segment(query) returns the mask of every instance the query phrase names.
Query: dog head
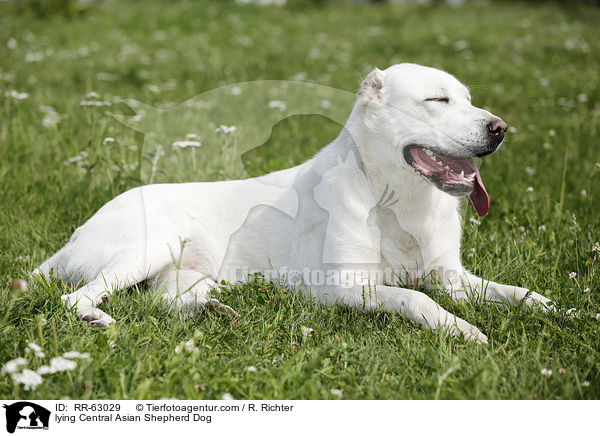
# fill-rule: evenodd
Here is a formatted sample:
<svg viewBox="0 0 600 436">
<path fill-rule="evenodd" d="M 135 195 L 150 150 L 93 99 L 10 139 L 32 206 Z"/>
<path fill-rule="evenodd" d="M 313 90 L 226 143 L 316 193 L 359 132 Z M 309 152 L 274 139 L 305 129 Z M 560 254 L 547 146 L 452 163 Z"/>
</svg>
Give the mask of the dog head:
<svg viewBox="0 0 600 436">
<path fill-rule="evenodd" d="M 397 160 L 400 168 L 410 172 L 416 177 L 424 178 L 442 191 L 455 196 L 467 196 L 479 215 L 485 215 L 489 207 L 489 199 L 472 158 L 485 156 L 494 152 L 501 146 L 507 126 L 502 120 L 485 110 L 472 106 L 468 89 L 450 74 L 436 69 L 413 64 L 399 64 L 382 71 L 376 68 L 365 78 L 358 93 L 358 104 L 363 110 L 363 124 L 369 131 L 369 137 L 376 138 L 377 147 L 388 148 L 379 152 Z"/>
</svg>

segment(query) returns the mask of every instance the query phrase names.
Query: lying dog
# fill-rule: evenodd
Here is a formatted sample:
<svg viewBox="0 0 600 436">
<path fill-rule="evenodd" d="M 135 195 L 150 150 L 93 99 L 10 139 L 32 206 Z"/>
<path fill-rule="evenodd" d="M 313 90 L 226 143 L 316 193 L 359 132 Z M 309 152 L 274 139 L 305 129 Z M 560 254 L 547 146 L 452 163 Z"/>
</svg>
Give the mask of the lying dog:
<svg viewBox="0 0 600 436">
<path fill-rule="evenodd" d="M 113 199 L 73 233 L 69 243 L 32 273 L 48 278 L 53 273 L 74 284 L 87 283 L 62 299 L 85 321 L 105 327 L 115 320 L 96 306 L 110 293 L 148 280 L 170 304 L 179 307 L 225 306 L 208 294 L 222 280 L 242 279 L 254 271 L 277 270 L 292 284 L 324 304 L 338 301 L 354 307 L 394 311 L 426 328 L 441 328 L 481 343 L 488 342 L 482 331 L 443 309 L 425 293 L 389 284 L 393 282 L 411 283 L 418 278 L 429 288 L 442 288 L 458 300 L 475 296 L 486 301 L 533 304 L 538 302 L 545 311 L 551 309 L 551 300 L 521 287 L 498 284 L 477 277 L 462 268 L 460 257 L 461 221 L 458 208 L 460 196 L 465 196 L 479 215 L 487 214 L 490 201 L 472 157 L 482 157 L 494 152 L 502 143 L 507 126 L 500 118 L 471 105 L 469 90 L 451 75 L 433 68 L 401 63 L 382 71 L 376 69 L 362 82 L 355 106 L 340 135 L 312 159 L 299 166 L 252 179 L 204 183 L 162 184 L 137 187 Z M 363 273 L 371 270 L 395 272 L 395 280 Z"/>
</svg>

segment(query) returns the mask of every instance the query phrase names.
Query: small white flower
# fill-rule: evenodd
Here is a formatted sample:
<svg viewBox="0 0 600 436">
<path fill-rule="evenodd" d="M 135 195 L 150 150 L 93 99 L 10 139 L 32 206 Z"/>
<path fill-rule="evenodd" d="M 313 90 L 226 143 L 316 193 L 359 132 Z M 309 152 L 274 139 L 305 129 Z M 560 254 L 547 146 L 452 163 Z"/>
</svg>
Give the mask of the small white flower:
<svg viewBox="0 0 600 436">
<path fill-rule="evenodd" d="M 49 113 L 44 117 L 42 121 L 42 125 L 47 128 L 57 125 L 60 120 L 59 116 L 55 113 Z"/>
<path fill-rule="evenodd" d="M 333 388 L 335 389 L 331 389 L 330 392 L 331 394 L 339 398 L 341 398 L 343 394 L 342 390 Z"/>
<path fill-rule="evenodd" d="M 533 192 L 534 190 L 534 188 L 530 186 L 526 188 L 526 192 Z"/>
<path fill-rule="evenodd" d="M 54 358 L 50 360 L 50 364 L 49 373 L 53 373 L 66 371 L 75 369 L 78 364 L 74 361 L 66 359 L 61 356 Z M 39 368 L 38 371 L 39 374 Z"/>
<path fill-rule="evenodd" d="M 282 111 L 284 111 L 287 109 L 287 105 L 286 102 L 278 100 L 273 100 L 268 103 L 269 108 L 278 109 Z"/>
<path fill-rule="evenodd" d="M 583 103 L 588 101 L 588 98 L 586 94 L 584 93 L 580 93 L 577 97 L 578 101 Z"/>
<path fill-rule="evenodd" d="M 592 252 L 596 252 L 600 253 L 600 243 L 598 242 L 596 242 L 592 247 Z"/>
<path fill-rule="evenodd" d="M 477 219 L 473 217 L 470 217 L 469 222 L 475 226 L 479 226 L 481 223 L 482 222 Z"/>
<path fill-rule="evenodd" d="M 16 358 L 5 363 L 1 370 L 0 371 L 0 375 L 3 375 L 9 373 L 13 373 L 17 371 L 19 367 L 27 364 L 28 360 L 24 358 Z"/>
<path fill-rule="evenodd" d="M 229 400 L 234 400 L 233 396 L 229 393 L 224 393 L 221 398 L 222 400 L 231 401 Z"/>
<path fill-rule="evenodd" d="M 32 342 L 28 344 L 27 348 L 31 350 L 35 353 L 36 357 L 40 357 L 41 358 L 45 357 L 45 354 L 40 346 Z"/>
<path fill-rule="evenodd" d="M 176 354 L 180 354 L 182 351 L 182 345 L 180 344 L 175 347 L 175 352 Z"/>
<path fill-rule="evenodd" d="M 78 155 L 68 159 L 62 163 L 66 166 L 73 163 L 79 162 L 83 160 L 88 157 L 88 154 L 85 150 Z"/>
<path fill-rule="evenodd" d="M 176 141 L 172 143 L 172 147 L 180 148 L 195 147 L 199 147 L 203 144 L 201 142 L 197 141 L 186 140 L 184 141 Z"/>
<path fill-rule="evenodd" d="M 584 188 L 580 193 L 583 198 L 587 198 L 588 194 L 586 190 Z"/>
<path fill-rule="evenodd" d="M 60 116 L 53 107 L 49 106 L 42 106 L 38 109 L 46 114 L 42 121 L 43 126 L 47 128 L 53 127 L 60 122 Z"/>
<path fill-rule="evenodd" d="M 568 278 L 572 280 L 575 279 L 577 277 L 577 273 L 575 272 L 571 272 L 568 277 L 570 277 Z"/>
<path fill-rule="evenodd" d="M 554 129 L 550 129 L 552 130 L 549 130 L 548 135 L 552 137 L 556 136 L 556 131 Z"/>
<path fill-rule="evenodd" d="M 26 391 L 35 390 L 38 385 L 42 383 L 42 378 L 39 374 L 34 371 L 28 369 L 24 369 L 21 373 L 17 374 L 13 374 L 13 382 L 17 384 L 23 384 Z"/>
<path fill-rule="evenodd" d="M 590 292 L 590 288 L 586 288 L 582 291 L 585 293 L 589 293 Z"/>
<path fill-rule="evenodd" d="M 99 98 L 100 97 L 98 93 L 94 91 L 91 91 L 85 96 L 89 99 L 95 98 Z"/>
<path fill-rule="evenodd" d="M 303 327 L 302 330 L 303 336 L 310 336 L 313 331 L 314 331 L 313 328 L 307 327 Z"/>
<path fill-rule="evenodd" d="M 254 366 L 249 366 L 247 369 L 248 372 L 256 372 L 257 370 L 258 369 Z"/>
<path fill-rule="evenodd" d="M 586 380 L 582 382 L 581 385 L 583 387 L 588 387 L 590 386 L 590 382 Z"/>
<path fill-rule="evenodd" d="M 185 348 L 187 352 L 193 352 L 194 348 L 194 341 L 195 340 L 191 339 L 187 341 L 186 341 L 184 345 Z"/>
<path fill-rule="evenodd" d="M 552 369 L 542 368 L 540 372 L 542 374 L 540 375 L 551 376 L 552 374 Z"/>
<path fill-rule="evenodd" d="M 509 132 L 514 134 L 515 133 L 517 132 L 517 128 L 513 126 L 510 126 L 509 128 Z"/>
<path fill-rule="evenodd" d="M 233 126 L 231 126 L 222 125 L 215 129 L 216 134 L 217 133 L 223 133 L 227 135 L 233 133 L 237 131 L 237 127 L 232 125 Z"/>
<path fill-rule="evenodd" d="M 528 166 L 526 167 L 525 168 L 525 172 L 528 174 L 526 175 L 532 176 L 536 174 L 536 169 Z"/>
<path fill-rule="evenodd" d="M 88 353 L 81 353 L 77 351 L 68 351 L 70 352 L 66 352 L 61 355 L 65 358 L 70 359 L 78 358 L 81 359 L 85 359 L 90 358 L 90 354 Z"/>
<path fill-rule="evenodd" d="M 52 371 L 51 367 L 46 365 L 43 365 L 39 367 L 36 372 L 41 375 L 50 374 L 54 373 L 54 371 Z"/>
<path fill-rule="evenodd" d="M 84 100 L 80 102 L 80 106 L 83 107 L 94 107 L 111 106 L 112 103 L 108 101 L 102 101 L 88 100 Z"/>
<path fill-rule="evenodd" d="M 25 62 L 29 63 L 38 62 L 44 59 L 44 54 L 40 52 L 35 52 L 33 53 L 27 53 L 25 57 Z"/>
<path fill-rule="evenodd" d="M 9 38 L 6 45 L 8 49 L 13 50 L 15 50 L 16 49 L 18 45 L 17 41 L 13 38 Z"/>
<path fill-rule="evenodd" d="M 156 94 L 160 93 L 161 89 L 160 86 L 153 84 L 149 84 L 145 86 L 151 93 Z"/>
<path fill-rule="evenodd" d="M 61 372 L 76 369 L 77 363 L 71 360 L 66 359 L 60 356 L 54 358 L 50 360 L 50 366 L 44 365 L 38 368 L 37 373 L 42 375 L 47 374 L 53 374 L 57 372 Z"/>
<path fill-rule="evenodd" d="M 17 100 L 24 100 L 28 98 L 29 96 L 27 92 L 19 92 L 15 90 L 12 90 L 8 92 L 7 95 Z"/>
<path fill-rule="evenodd" d="M 466 49 L 469 48 L 469 42 L 465 40 L 457 40 L 454 45 L 454 49 L 457 51 L 461 51 Z"/>
<path fill-rule="evenodd" d="M 106 137 L 105 139 L 104 137 L 103 144 L 114 143 L 115 141 L 116 140 L 112 137 Z"/>
<path fill-rule="evenodd" d="M 544 231 L 544 233 L 547 229 L 545 225 L 541 225 L 538 227 L 538 231 L 541 231 L 539 232 Z"/>
<path fill-rule="evenodd" d="M 307 78 L 307 73 L 305 72 L 299 72 L 290 77 L 290 80 L 299 81 L 305 81 Z"/>
</svg>

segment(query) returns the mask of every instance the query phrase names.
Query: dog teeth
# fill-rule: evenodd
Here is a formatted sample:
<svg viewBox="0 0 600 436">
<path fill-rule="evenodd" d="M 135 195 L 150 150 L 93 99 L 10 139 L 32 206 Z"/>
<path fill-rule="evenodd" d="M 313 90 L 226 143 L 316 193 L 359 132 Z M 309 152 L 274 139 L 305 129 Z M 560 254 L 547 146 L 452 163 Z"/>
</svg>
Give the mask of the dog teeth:
<svg viewBox="0 0 600 436">
<path fill-rule="evenodd" d="M 459 175 L 461 178 L 464 178 L 464 171 L 461 171 Z"/>
<path fill-rule="evenodd" d="M 432 156 L 434 156 L 434 154 L 431 150 L 427 149 L 426 148 L 425 152 L 427 155 L 431 157 Z"/>
</svg>

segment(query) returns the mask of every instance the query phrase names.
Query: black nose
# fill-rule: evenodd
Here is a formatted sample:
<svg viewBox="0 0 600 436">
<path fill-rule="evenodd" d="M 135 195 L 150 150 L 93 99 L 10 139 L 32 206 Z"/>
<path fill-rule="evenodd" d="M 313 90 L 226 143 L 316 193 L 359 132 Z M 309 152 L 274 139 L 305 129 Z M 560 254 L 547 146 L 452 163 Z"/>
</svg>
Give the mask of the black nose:
<svg viewBox="0 0 600 436">
<path fill-rule="evenodd" d="M 497 117 L 493 117 L 489 122 L 487 126 L 489 134 L 493 137 L 500 139 L 503 138 L 504 134 L 507 129 L 507 124 L 501 119 Z"/>
</svg>

